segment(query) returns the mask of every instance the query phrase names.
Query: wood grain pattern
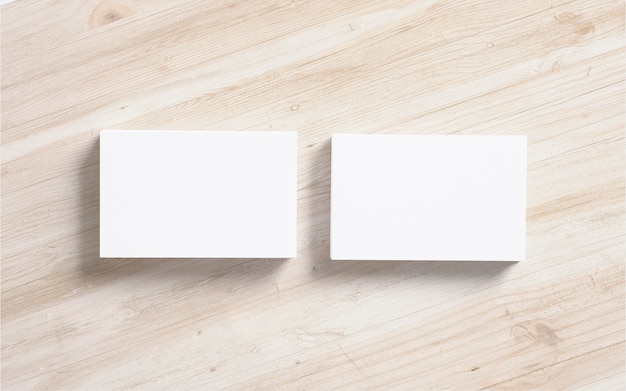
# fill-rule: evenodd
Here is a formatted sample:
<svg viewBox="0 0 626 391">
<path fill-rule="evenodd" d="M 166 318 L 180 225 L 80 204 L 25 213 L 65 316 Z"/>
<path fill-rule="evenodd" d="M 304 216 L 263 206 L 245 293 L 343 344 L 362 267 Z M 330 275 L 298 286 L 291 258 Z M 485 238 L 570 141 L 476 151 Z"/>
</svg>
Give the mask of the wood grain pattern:
<svg viewBox="0 0 626 391">
<path fill-rule="evenodd" d="M 165 389 L 368 389 L 429 390 L 624 389 L 625 120 L 624 97 L 624 2 L 611 1 L 343 1 L 217 2 L 116 0 L 59 2 L 22 0 L 2 6 L 2 390 Z M 104 128 L 287 130 L 299 131 L 298 258 L 286 261 L 237 259 L 98 259 L 98 132 Z M 519 264 L 430 262 L 333 262 L 329 261 L 330 135 L 335 132 L 430 134 L 527 134 L 529 138 L 527 260 Z"/>
</svg>

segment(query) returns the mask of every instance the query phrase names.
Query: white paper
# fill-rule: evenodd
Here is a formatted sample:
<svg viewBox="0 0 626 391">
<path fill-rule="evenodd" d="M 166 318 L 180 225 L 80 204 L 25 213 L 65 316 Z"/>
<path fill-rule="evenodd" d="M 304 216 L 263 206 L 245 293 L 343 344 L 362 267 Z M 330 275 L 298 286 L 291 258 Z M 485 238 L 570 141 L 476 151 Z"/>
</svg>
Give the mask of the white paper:
<svg viewBox="0 0 626 391">
<path fill-rule="evenodd" d="M 296 256 L 297 136 L 295 132 L 225 132 L 203 131 L 106 131 L 100 133 L 100 257 L 200 257 L 223 258 L 287 258 Z"/>
<path fill-rule="evenodd" d="M 331 258 L 335 260 L 434 260 L 519 261 L 525 258 L 526 176 L 526 136 L 481 136 L 361 135 L 335 134 L 332 139 L 331 250 Z"/>
</svg>

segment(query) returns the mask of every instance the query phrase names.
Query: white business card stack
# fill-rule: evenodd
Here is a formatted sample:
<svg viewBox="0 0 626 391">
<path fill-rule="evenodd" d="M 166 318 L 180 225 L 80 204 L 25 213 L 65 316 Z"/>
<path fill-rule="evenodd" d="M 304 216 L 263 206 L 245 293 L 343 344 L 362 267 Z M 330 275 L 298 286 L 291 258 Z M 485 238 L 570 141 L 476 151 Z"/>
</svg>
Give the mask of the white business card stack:
<svg viewBox="0 0 626 391">
<path fill-rule="evenodd" d="M 337 260 L 432 260 L 515 261 L 524 260 L 525 254 L 526 136 L 459 136 L 359 135 L 339 134 L 332 137 L 331 244 L 331 258 Z"/>
<path fill-rule="evenodd" d="M 100 257 L 131 257 L 154 258 L 182 257 L 233 258 L 290 258 L 296 256 L 297 136 L 295 132 L 223 132 L 201 131 L 111 131 L 100 132 Z"/>
</svg>

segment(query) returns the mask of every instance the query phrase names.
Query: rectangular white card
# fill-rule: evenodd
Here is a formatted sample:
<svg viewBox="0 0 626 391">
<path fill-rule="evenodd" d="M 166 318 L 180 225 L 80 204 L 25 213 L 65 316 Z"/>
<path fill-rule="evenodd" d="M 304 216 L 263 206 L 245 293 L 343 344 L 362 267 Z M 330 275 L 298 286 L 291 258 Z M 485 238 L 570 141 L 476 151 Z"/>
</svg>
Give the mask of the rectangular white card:
<svg viewBox="0 0 626 391">
<path fill-rule="evenodd" d="M 100 257 L 138 257 L 287 258 L 296 256 L 297 134 L 293 132 L 150 131 L 105 130 L 100 133 Z"/>
<path fill-rule="evenodd" d="M 337 134 L 332 137 L 331 244 L 331 258 L 335 260 L 456 260 L 479 261 L 519 261 L 525 259 L 526 179 L 526 136 L 400 135 L 365 135 Z"/>
</svg>

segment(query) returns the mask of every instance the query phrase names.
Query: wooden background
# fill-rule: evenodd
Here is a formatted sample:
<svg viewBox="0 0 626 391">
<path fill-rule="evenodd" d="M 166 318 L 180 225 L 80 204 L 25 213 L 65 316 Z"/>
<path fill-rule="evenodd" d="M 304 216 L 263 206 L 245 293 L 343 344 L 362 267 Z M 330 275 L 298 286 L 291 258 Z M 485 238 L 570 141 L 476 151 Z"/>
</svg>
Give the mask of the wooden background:
<svg viewBox="0 0 626 391">
<path fill-rule="evenodd" d="M 262 389 L 334 390 L 624 389 L 624 217 L 625 112 L 624 103 L 624 3 L 620 1 L 252 1 L 37 1 L 19 0 L 2 7 L 2 390 Z M 297 130 L 299 134 L 298 257 L 287 261 L 236 259 L 98 259 L 98 133 L 105 129 Z M 385 262 L 329 261 L 330 135 L 335 132 L 409 134 L 525 134 L 529 136 L 527 260 L 521 263 Z"/>
</svg>

